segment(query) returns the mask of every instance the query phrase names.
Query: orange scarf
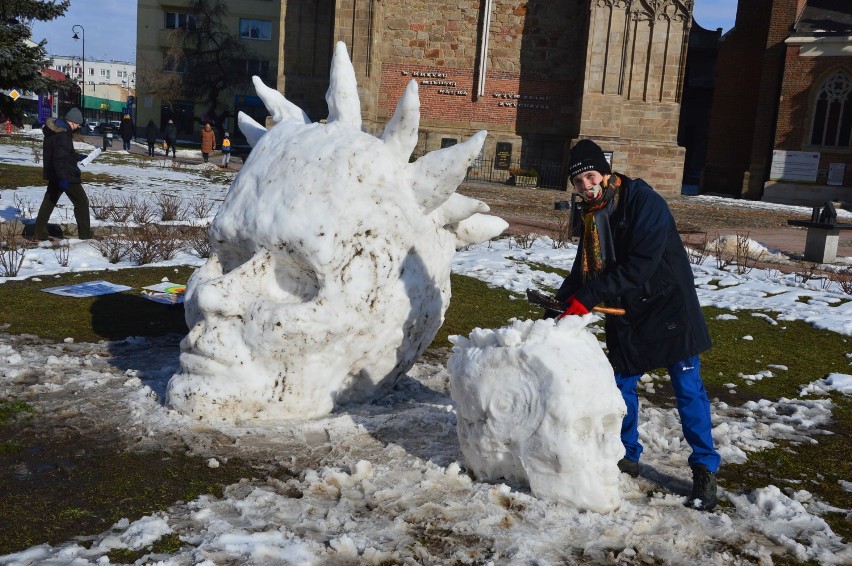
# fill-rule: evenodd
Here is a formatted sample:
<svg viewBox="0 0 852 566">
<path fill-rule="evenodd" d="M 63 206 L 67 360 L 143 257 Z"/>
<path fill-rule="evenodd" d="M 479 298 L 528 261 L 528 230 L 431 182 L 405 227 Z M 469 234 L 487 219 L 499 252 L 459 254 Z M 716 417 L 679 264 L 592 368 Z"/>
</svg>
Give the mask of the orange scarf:
<svg viewBox="0 0 852 566">
<path fill-rule="evenodd" d="M 620 194 L 621 180 L 617 175 L 612 174 L 603 190 L 603 197 L 600 202 L 583 207 L 583 244 L 581 252 L 582 269 L 584 282 L 593 279 L 602 273 L 607 263 L 615 260 L 611 233 L 609 227 L 609 217 L 617 205 Z"/>
</svg>

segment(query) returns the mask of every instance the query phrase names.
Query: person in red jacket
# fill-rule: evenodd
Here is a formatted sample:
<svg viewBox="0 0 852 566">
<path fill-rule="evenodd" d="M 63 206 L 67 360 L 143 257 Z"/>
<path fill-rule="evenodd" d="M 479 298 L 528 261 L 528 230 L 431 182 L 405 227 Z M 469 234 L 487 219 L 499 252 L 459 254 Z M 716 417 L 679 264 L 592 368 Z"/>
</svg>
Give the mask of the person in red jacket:
<svg viewBox="0 0 852 566">
<path fill-rule="evenodd" d="M 72 134 L 82 125 L 83 119 L 81 111 L 76 107 L 70 109 L 63 118 L 48 119 L 43 129 L 44 136 L 43 147 L 43 178 L 48 181 L 47 189 L 38 213 L 34 228 L 34 238 L 38 240 L 49 240 L 48 222 L 61 194 L 65 193 L 73 204 L 79 239 L 91 239 L 89 208 L 89 201 L 81 183 L 81 174 L 78 164 L 85 156 L 77 153 L 73 145 Z"/>
<path fill-rule="evenodd" d="M 217 143 L 215 133 L 208 122 L 205 125 L 201 132 L 201 150 L 204 162 L 208 162 L 209 155 L 216 147 Z"/>
</svg>

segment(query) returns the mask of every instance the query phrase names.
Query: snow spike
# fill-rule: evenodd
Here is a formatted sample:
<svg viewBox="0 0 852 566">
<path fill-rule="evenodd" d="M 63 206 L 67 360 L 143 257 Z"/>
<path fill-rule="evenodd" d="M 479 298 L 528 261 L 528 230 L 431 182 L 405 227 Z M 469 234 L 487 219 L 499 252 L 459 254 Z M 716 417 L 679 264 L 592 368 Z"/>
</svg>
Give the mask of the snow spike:
<svg viewBox="0 0 852 566">
<path fill-rule="evenodd" d="M 420 118 L 420 104 L 418 90 L 418 84 L 416 80 L 411 80 L 399 100 L 391 120 L 387 124 L 381 138 L 390 149 L 399 156 L 400 160 L 407 162 L 417 144 Z"/>
<path fill-rule="evenodd" d="M 362 125 L 360 102 L 354 68 L 349 58 L 345 44 L 340 41 L 336 43 L 331 65 L 330 82 L 326 95 L 326 100 L 329 110 L 327 123 L 338 121 L 347 123 L 360 130 Z"/>
</svg>

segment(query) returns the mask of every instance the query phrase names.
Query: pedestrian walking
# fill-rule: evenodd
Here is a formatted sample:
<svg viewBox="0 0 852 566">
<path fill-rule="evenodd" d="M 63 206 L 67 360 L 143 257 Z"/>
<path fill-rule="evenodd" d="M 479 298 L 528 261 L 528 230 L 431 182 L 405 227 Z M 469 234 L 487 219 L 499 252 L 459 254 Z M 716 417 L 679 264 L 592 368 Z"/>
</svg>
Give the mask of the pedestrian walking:
<svg viewBox="0 0 852 566">
<path fill-rule="evenodd" d="M 123 142 L 123 149 L 126 151 L 130 151 L 131 141 L 135 136 L 135 127 L 129 114 L 125 114 L 122 119 L 119 125 L 119 134 Z"/>
<path fill-rule="evenodd" d="M 601 148 L 590 140 L 581 140 L 571 149 L 568 172 L 575 193 L 582 199 L 583 227 L 572 269 L 555 297 L 567 307 L 563 315 L 583 315 L 599 304 L 626 309 L 624 316 L 606 315 L 605 332 L 608 358 L 614 369 L 616 383 L 627 406 L 627 413 L 622 423 L 621 438 L 627 454 L 617 465 L 621 471 L 633 476 L 639 475 L 639 461 L 643 448 L 639 441 L 637 384 L 644 372 L 661 367 L 667 368 L 674 391 L 684 437 L 692 449 L 688 461 L 692 471 L 693 485 L 688 505 L 709 512 L 717 503 L 716 475 L 721 457 L 714 447 L 709 400 L 700 374 L 699 353 L 711 348 L 711 340 L 697 296 L 690 263 L 667 202 L 645 182 L 612 172 Z"/>
<path fill-rule="evenodd" d="M 172 119 L 169 119 L 164 133 L 165 143 L 165 153 L 167 157 L 170 149 L 172 151 L 173 159 L 176 158 L 176 150 L 177 128 Z"/>
<path fill-rule="evenodd" d="M 222 155 L 222 159 L 221 166 L 224 168 L 228 168 L 229 161 L 231 152 L 231 143 L 229 137 L 229 133 L 225 131 L 224 137 L 221 148 Z"/>
<path fill-rule="evenodd" d="M 216 148 L 216 135 L 208 121 L 204 126 L 201 132 L 201 150 L 204 162 L 208 162 L 209 154 Z"/>
<path fill-rule="evenodd" d="M 89 201 L 81 183 L 81 174 L 78 164 L 85 156 L 77 153 L 74 149 L 72 137 L 74 131 L 79 129 L 83 121 L 82 112 L 75 107 L 69 110 L 63 118 L 49 118 L 42 130 L 44 135 L 43 144 L 43 178 L 48 181 L 47 189 L 36 218 L 34 229 L 34 238 L 38 240 L 49 240 L 48 222 L 61 194 L 65 193 L 73 204 L 79 239 L 91 239 L 89 208 Z"/>
<path fill-rule="evenodd" d="M 157 139 L 158 134 L 158 130 L 153 120 L 151 119 L 146 126 L 145 133 L 148 151 L 148 156 L 155 156 L 155 146 Z"/>
</svg>

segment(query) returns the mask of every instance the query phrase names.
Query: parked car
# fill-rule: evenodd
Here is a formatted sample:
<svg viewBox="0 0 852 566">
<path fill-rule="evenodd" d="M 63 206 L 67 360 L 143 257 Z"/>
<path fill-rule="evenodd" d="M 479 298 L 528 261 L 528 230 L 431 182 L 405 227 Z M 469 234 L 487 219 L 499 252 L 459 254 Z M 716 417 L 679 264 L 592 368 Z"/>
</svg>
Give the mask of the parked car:
<svg viewBox="0 0 852 566">
<path fill-rule="evenodd" d="M 86 134 L 94 134 L 99 132 L 100 123 L 96 121 L 91 120 L 87 120 L 84 124 L 83 129 Z"/>
<path fill-rule="evenodd" d="M 119 127 L 121 122 L 117 120 L 110 120 L 109 124 L 111 128 L 113 138 L 117 138 L 120 137 L 119 134 Z"/>
</svg>

